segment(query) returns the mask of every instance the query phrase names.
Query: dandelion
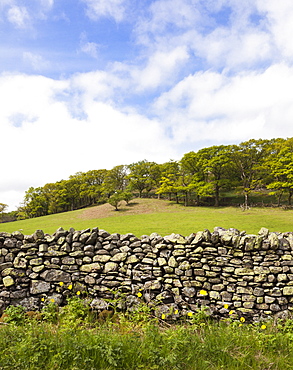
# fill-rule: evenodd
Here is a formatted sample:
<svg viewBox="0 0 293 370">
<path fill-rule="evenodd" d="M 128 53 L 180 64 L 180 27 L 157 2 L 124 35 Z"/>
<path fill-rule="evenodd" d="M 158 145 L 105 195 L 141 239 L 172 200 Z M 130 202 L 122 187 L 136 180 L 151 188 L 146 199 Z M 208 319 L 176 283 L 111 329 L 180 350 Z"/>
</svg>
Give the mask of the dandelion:
<svg viewBox="0 0 293 370">
<path fill-rule="evenodd" d="M 76 294 L 77 295 L 79 296 L 81 293 L 80 291 L 77 291 Z"/>
<path fill-rule="evenodd" d="M 56 299 L 52 298 L 51 297 L 50 302 L 54 303 L 56 301 L 54 300 Z"/>
<path fill-rule="evenodd" d="M 72 285 L 71 283 L 68 287 L 69 291 L 70 290 L 72 289 Z"/>
<path fill-rule="evenodd" d="M 161 316 L 162 320 L 165 320 L 166 317 L 165 314 L 162 314 Z"/>
<path fill-rule="evenodd" d="M 227 309 L 229 308 L 229 305 L 228 304 L 224 304 L 224 308 Z"/>
<path fill-rule="evenodd" d="M 193 313 L 192 312 L 188 312 L 187 316 L 192 317 L 193 315 Z"/>
<path fill-rule="evenodd" d="M 261 325 L 261 329 L 264 330 L 266 329 L 266 325 L 262 324 L 264 325 Z"/>
<path fill-rule="evenodd" d="M 206 290 L 200 290 L 199 294 L 200 292 L 200 295 L 206 296 L 208 294 Z"/>
<path fill-rule="evenodd" d="M 230 310 L 229 313 L 229 315 L 232 315 L 234 312 L 234 310 Z"/>
<path fill-rule="evenodd" d="M 59 282 L 59 284 L 61 287 L 65 284 L 63 282 Z"/>
<path fill-rule="evenodd" d="M 245 322 L 245 318 L 243 317 L 241 317 L 240 320 L 241 323 L 244 323 Z"/>
<path fill-rule="evenodd" d="M 139 298 L 142 297 L 142 293 L 140 292 L 138 292 L 137 295 Z"/>
</svg>

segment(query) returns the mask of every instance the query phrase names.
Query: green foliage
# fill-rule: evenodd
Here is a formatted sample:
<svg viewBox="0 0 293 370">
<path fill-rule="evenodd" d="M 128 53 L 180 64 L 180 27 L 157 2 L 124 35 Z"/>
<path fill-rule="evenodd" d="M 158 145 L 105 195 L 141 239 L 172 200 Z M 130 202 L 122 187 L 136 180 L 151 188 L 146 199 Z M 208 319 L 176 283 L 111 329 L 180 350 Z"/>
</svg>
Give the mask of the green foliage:
<svg viewBox="0 0 293 370">
<path fill-rule="evenodd" d="M 13 306 L 11 305 L 6 308 L 4 312 L 4 320 L 6 323 L 18 325 L 23 325 L 25 322 L 25 309 L 21 306 Z"/>
<path fill-rule="evenodd" d="M 47 322 L 54 324 L 56 324 L 58 321 L 59 307 L 53 302 L 49 302 L 48 304 L 43 307 L 41 312 L 42 314 L 42 319 Z"/>
<path fill-rule="evenodd" d="M 89 317 L 89 305 L 82 299 L 78 297 L 80 296 L 73 296 L 67 299 L 67 305 L 63 307 L 62 308 L 60 312 L 59 317 L 60 325 L 71 327 L 76 327 L 80 325 L 81 323 L 85 323 L 86 322 L 88 317 Z"/>
<path fill-rule="evenodd" d="M 117 191 L 113 195 L 112 194 L 108 200 L 108 203 L 115 208 L 116 211 L 118 211 L 122 201 L 124 200 L 124 193 L 121 191 Z"/>
<path fill-rule="evenodd" d="M 135 370 L 139 369 L 152 370 L 175 370 L 245 369 L 264 370 L 262 369 L 288 370 L 292 368 L 293 354 L 292 327 L 291 320 L 287 321 L 269 322 L 265 324 L 244 324 L 240 327 L 238 322 L 229 323 L 223 322 L 207 321 L 202 311 L 192 318 L 188 318 L 179 324 L 165 324 L 161 322 L 145 322 L 139 326 L 133 326 L 133 322 L 125 318 L 110 326 L 97 323 L 96 327 L 77 327 L 73 321 L 63 326 L 42 322 L 32 324 L 28 321 L 24 326 L 4 325 L 0 327 L 0 369 L 5 370 L 36 370 L 40 369 L 69 370 L 115 369 L 122 370 Z M 76 301 L 70 305 L 77 308 Z M 72 320 L 77 319 L 72 315 Z"/>
</svg>

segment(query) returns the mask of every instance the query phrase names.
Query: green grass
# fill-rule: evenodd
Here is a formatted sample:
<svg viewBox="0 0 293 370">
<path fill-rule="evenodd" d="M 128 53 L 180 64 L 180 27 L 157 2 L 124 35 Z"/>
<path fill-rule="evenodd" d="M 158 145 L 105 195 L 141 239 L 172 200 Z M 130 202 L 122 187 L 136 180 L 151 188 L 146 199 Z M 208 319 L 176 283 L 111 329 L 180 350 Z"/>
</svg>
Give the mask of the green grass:
<svg viewBox="0 0 293 370">
<path fill-rule="evenodd" d="M 287 370 L 292 369 L 293 356 L 293 341 L 292 320 L 288 319 L 287 324 L 267 323 L 265 329 L 261 329 L 261 324 L 245 324 L 239 327 L 239 322 L 216 322 L 204 319 L 192 322 L 184 321 L 179 324 L 166 323 L 162 320 L 146 320 L 140 324 L 120 314 L 115 320 L 102 323 L 92 322 L 89 327 L 87 323 L 75 325 L 75 321 L 68 321 L 66 325 L 43 322 L 29 321 L 18 326 L 11 323 L 6 326 L 0 326 L 0 369 L 5 370 L 35 370 L 39 369 L 58 370 L 110 370 L 114 369 L 123 370 L 135 370 L 139 369 L 150 370 L 241 370 L 245 369 L 262 370 L 266 369 L 275 370 Z"/>
<path fill-rule="evenodd" d="M 123 234 L 130 232 L 137 236 L 146 235 L 156 232 L 163 236 L 167 235 L 173 232 L 186 236 L 192 233 L 206 229 L 212 230 L 217 226 L 228 228 L 232 227 L 240 230 L 244 230 L 248 233 L 256 234 L 261 227 L 265 227 L 272 231 L 286 232 L 287 231 L 293 231 L 293 211 L 279 208 L 252 208 L 246 211 L 242 211 L 239 207 L 222 207 L 218 208 L 210 207 L 186 207 L 170 203 L 170 207 L 160 207 L 160 200 L 149 200 L 140 200 L 143 202 L 147 202 L 148 206 L 154 204 L 153 213 L 129 214 L 124 209 L 119 212 L 112 211 L 111 216 L 98 218 L 80 218 L 85 210 L 80 210 L 52 215 L 26 220 L 0 224 L 0 231 L 10 232 L 20 230 L 25 234 L 31 234 L 37 229 L 41 229 L 48 233 L 52 233 L 60 227 L 67 229 L 71 227 L 80 230 L 87 228 L 99 227 L 100 229 L 104 229 L 111 233 L 117 232 Z M 131 208 L 135 210 L 135 203 Z"/>
</svg>

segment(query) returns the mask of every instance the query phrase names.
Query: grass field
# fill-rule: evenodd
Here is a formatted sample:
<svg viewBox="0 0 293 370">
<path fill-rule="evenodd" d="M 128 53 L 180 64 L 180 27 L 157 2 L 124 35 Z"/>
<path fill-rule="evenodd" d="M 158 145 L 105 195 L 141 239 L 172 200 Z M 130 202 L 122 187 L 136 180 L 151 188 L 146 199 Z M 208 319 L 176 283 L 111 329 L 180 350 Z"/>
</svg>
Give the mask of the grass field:
<svg viewBox="0 0 293 370">
<path fill-rule="evenodd" d="M 246 211 L 241 210 L 239 207 L 185 207 L 165 200 L 151 199 L 134 199 L 128 206 L 123 204 L 119 212 L 115 211 L 109 204 L 105 204 L 81 210 L 57 214 L 26 220 L 0 224 L 0 231 L 10 232 L 19 230 L 26 234 L 31 234 L 37 229 L 41 229 L 45 232 L 52 233 L 60 227 L 68 230 L 71 226 L 77 230 L 89 228 L 98 227 L 112 233 L 116 232 L 121 234 L 132 233 L 137 236 L 146 235 L 156 232 L 163 236 L 173 233 L 179 233 L 186 236 L 192 233 L 206 229 L 212 230 L 217 226 L 228 228 L 232 227 L 240 230 L 244 230 L 248 233 L 257 233 L 261 227 L 265 227 L 272 231 L 286 232 L 287 231 L 293 231 L 293 211 L 279 208 L 252 208 Z"/>
<path fill-rule="evenodd" d="M 182 317 L 179 323 L 155 317 L 150 309 L 143 303 L 129 313 L 116 312 L 112 317 L 103 322 L 89 310 L 88 303 L 77 297 L 72 297 L 66 306 L 60 309 L 53 303 L 49 303 L 42 311 L 35 316 L 25 315 L 19 307 L 8 308 L 0 329 L 0 370 L 94 370 L 138 370 L 242 370 L 246 369 L 259 370 L 292 370 L 293 354 L 293 319 L 255 323 L 243 323 L 243 318 L 233 320 L 229 318 L 219 322 L 210 319 L 203 311 Z"/>
</svg>

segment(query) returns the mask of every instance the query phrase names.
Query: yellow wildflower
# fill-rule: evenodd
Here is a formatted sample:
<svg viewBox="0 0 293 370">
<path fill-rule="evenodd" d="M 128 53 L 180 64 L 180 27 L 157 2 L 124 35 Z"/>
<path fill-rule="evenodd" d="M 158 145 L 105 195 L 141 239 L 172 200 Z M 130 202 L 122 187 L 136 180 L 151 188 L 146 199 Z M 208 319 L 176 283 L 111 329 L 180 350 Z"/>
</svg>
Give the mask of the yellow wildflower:
<svg viewBox="0 0 293 370">
<path fill-rule="evenodd" d="M 224 304 L 224 308 L 227 309 L 229 308 L 229 305 L 228 304 Z"/>
<path fill-rule="evenodd" d="M 234 310 L 230 310 L 229 313 L 229 315 L 232 315 L 234 312 Z"/>
<path fill-rule="evenodd" d="M 59 282 L 59 284 L 61 287 L 65 284 L 63 282 Z"/>
<path fill-rule="evenodd" d="M 82 292 L 78 291 L 75 293 L 79 296 L 81 293 Z"/>
<path fill-rule="evenodd" d="M 162 314 L 161 317 L 164 321 L 166 317 L 165 314 Z"/>
<path fill-rule="evenodd" d="M 180 312 L 176 309 L 174 313 L 177 314 Z"/>
<path fill-rule="evenodd" d="M 187 316 L 188 315 L 190 317 L 194 316 L 193 315 L 193 313 L 192 312 L 188 312 Z"/>
<path fill-rule="evenodd" d="M 206 290 L 200 290 L 199 294 L 200 292 L 200 295 L 202 295 L 206 296 L 208 294 Z"/>
<path fill-rule="evenodd" d="M 243 322 L 241 323 L 245 322 L 245 318 L 243 317 L 241 317 L 240 320 L 240 322 Z"/>
<path fill-rule="evenodd" d="M 51 297 L 50 302 L 54 303 L 56 301 L 54 300 L 56 299 L 52 298 Z"/>
<path fill-rule="evenodd" d="M 264 330 L 266 329 L 266 325 L 262 324 L 264 325 L 261 325 L 261 329 Z"/>
<path fill-rule="evenodd" d="M 69 291 L 70 290 L 72 289 L 72 285 L 71 283 L 68 287 Z"/>
<path fill-rule="evenodd" d="M 239 326 L 240 328 L 242 325 L 242 323 L 240 323 Z"/>
<path fill-rule="evenodd" d="M 142 297 L 142 293 L 140 292 L 138 292 L 137 295 L 139 298 Z"/>
<path fill-rule="evenodd" d="M 44 302 L 45 300 L 44 296 L 43 298 L 42 296 L 41 301 Z"/>
</svg>

